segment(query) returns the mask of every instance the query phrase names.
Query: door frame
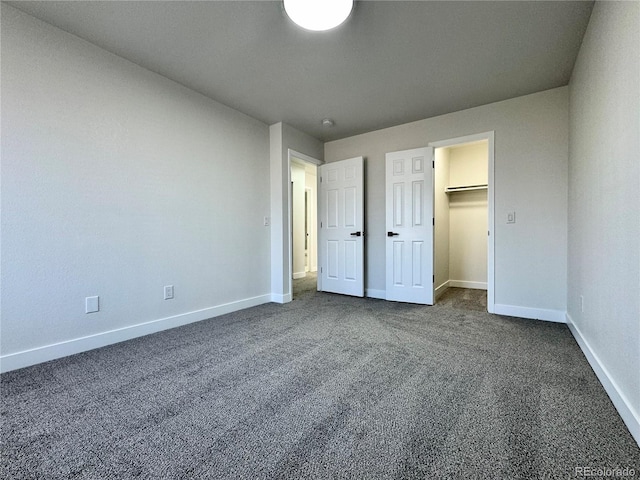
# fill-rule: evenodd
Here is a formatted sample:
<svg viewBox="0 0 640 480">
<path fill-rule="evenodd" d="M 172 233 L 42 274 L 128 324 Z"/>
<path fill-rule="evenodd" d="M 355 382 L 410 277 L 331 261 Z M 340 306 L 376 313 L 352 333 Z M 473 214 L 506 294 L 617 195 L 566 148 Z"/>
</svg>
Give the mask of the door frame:
<svg viewBox="0 0 640 480">
<path fill-rule="evenodd" d="M 487 311 L 490 313 L 495 313 L 495 228 L 494 169 L 494 165 L 495 149 L 494 145 L 495 131 L 489 131 L 485 132 L 448 139 L 430 142 L 427 145 L 434 148 L 434 155 L 436 148 L 448 147 L 471 142 L 486 140 L 488 145 L 488 179 L 487 202 L 488 230 L 487 253 Z"/>
<path fill-rule="evenodd" d="M 287 202 L 287 213 L 286 217 L 287 225 L 287 233 L 284 238 L 286 243 L 287 256 L 289 260 L 288 265 L 288 271 L 285 272 L 288 289 L 289 298 L 293 299 L 293 258 L 292 229 L 292 208 L 291 175 L 292 157 L 304 162 L 312 164 L 319 168 L 324 162 L 310 156 L 289 148 L 287 155 L 287 186 L 286 190 Z M 316 193 L 318 190 L 318 179 L 316 182 Z"/>
<path fill-rule="evenodd" d="M 307 244 L 306 255 L 306 272 L 310 272 L 312 273 L 317 271 L 317 234 L 316 229 L 317 225 L 317 191 L 313 190 L 309 187 L 305 186 L 305 197 L 306 201 L 305 220 L 306 229 L 305 233 L 307 237 L 306 244 Z M 312 193 L 315 191 L 316 193 L 315 199 L 313 198 Z M 315 258 L 315 263 L 311 260 Z"/>
</svg>

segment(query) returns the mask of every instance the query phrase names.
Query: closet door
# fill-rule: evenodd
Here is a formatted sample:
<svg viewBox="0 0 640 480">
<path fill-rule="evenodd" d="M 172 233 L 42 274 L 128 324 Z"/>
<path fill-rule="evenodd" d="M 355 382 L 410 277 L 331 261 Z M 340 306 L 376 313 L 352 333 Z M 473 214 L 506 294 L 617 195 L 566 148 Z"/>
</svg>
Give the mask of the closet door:
<svg viewBox="0 0 640 480">
<path fill-rule="evenodd" d="M 434 302 L 433 233 L 433 148 L 427 147 L 418 149 L 389 153 L 386 157 L 386 300 L 432 305 Z"/>
</svg>

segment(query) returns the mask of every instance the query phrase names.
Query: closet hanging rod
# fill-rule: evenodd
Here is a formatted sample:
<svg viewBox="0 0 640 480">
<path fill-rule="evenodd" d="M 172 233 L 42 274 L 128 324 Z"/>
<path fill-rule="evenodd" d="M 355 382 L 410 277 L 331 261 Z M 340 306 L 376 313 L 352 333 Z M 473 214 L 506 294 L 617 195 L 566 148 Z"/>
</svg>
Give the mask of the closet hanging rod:
<svg viewBox="0 0 640 480">
<path fill-rule="evenodd" d="M 478 185 L 461 186 L 451 187 L 446 187 L 445 192 L 446 193 L 450 193 L 466 191 L 475 190 L 484 190 L 488 188 L 488 184 L 482 184 Z"/>
</svg>

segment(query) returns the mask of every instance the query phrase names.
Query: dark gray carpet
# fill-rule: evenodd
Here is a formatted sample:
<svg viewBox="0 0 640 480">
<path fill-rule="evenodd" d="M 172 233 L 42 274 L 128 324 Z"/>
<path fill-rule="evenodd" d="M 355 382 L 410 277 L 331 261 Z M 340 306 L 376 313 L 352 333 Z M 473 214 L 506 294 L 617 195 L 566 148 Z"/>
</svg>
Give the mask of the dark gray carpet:
<svg viewBox="0 0 640 480">
<path fill-rule="evenodd" d="M 2 451 L 0 474 L 1 478 L 204 478 L 255 479 L 324 478 L 328 479 L 473 478 L 575 478 L 575 467 L 632 468 L 640 476 L 640 452 L 565 325 L 488 315 L 478 307 L 477 293 L 453 288 L 434 308 L 317 293 L 315 287 L 299 290 L 289 305 L 270 304 L 2 375 Z"/>
<path fill-rule="evenodd" d="M 311 293 L 315 293 L 317 290 L 317 272 L 307 272 L 305 278 L 298 279 L 293 281 L 293 297 L 296 298 L 301 295 L 305 295 Z"/>
</svg>

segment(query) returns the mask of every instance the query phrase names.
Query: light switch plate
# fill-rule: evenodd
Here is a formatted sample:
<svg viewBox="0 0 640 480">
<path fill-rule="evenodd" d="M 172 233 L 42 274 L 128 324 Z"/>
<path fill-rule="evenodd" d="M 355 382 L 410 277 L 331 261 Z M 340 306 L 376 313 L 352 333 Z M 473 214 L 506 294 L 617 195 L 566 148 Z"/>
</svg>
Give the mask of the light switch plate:
<svg viewBox="0 0 640 480">
<path fill-rule="evenodd" d="M 507 215 L 507 222 L 508 224 L 512 224 L 516 223 L 516 213 L 514 212 L 508 212 Z"/>
</svg>

